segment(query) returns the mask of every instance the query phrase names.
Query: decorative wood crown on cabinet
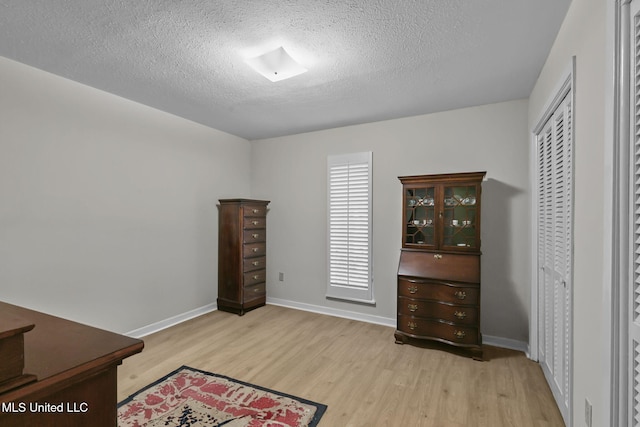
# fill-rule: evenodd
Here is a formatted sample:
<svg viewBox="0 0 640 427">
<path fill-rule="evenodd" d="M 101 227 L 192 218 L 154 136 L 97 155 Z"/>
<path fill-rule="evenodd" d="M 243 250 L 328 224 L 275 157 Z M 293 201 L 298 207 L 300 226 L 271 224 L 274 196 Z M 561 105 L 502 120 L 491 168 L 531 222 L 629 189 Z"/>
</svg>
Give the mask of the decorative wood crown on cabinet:
<svg viewBox="0 0 640 427">
<path fill-rule="evenodd" d="M 219 310 L 227 311 L 241 315 L 250 310 L 265 305 L 266 301 L 266 214 L 269 201 L 245 199 L 221 199 L 219 209 L 218 292 L 217 305 Z"/>
<path fill-rule="evenodd" d="M 403 186 L 402 229 L 402 247 L 398 271 L 398 299 L 396 343 L 402 344 L 415 340 L 436 341 L 467 350 L 478 360 L 482 360 L 482 337 L 480 331 L 480 253 L 481 184 L 486 172 L 464 173 L 398 177 Z"/>
</svg>

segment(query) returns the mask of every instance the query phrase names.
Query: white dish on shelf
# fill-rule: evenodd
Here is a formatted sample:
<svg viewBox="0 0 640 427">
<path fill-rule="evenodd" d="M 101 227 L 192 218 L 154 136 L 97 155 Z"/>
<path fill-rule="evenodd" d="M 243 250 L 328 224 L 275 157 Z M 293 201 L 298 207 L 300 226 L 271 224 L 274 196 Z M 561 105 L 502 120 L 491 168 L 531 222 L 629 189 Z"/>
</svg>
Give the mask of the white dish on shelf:
<svg viewBox="0 0 640 427">
<path fill-rule="evenodd" d="M 476 198 L 471 196 L 464 198 L 461 202 L 461 204 L 467 206 L 476 204 Z"/>
</svg>

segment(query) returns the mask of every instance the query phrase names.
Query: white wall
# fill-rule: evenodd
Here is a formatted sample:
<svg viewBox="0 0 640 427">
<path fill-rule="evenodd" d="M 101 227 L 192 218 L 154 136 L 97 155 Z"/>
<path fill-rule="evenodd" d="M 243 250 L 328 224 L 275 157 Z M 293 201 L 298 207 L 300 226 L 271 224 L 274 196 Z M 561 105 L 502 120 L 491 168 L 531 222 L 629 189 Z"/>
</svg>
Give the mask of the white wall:
<svg viewBox="0 0 640 427">
<path fill-rule="evenodd" d="M 609 346 L 602 329 L 604 308 L 603 261 L 604 170 L 605 146 L 605 75 L 607 58 L 605 50 L 606 2 L 598 0 L 573 0 L 560 32 L 530 98 L 529 129 L 533 128 L 541 116 L 543 108 L 570 62 L 572 55 L 576 55 L 575 118 L 575 217 L 574 289 L 573 352 L 574 356 L 573 387 L 573 417 L 575 426 L 584 425 L 584 402 L 587 397 L 593 404 L 593 426 L 603 426 L 608 424 L 605 414 L 608 403 L 603 396 L 608 387 L 606 379 L 607 369 L 604 356 Z"/>
<path fill-rule="evenodd" d="M 217 294 L 217 198 L 246 197 L 251 189 L 246 166 L 250 160 L 250 143 L 244 140 L 0 57 L 0 299 L 119 332 L 126 332 L 215 302 Z"/>
<path fill-rule="evenodd" d="M 521 100 L 490 105 L 257 141 L 252 144 L 252 196 L 271 200 L 268 218 L 268 297 L 383 317 L 395 325 L 396 307 L 396 277 L 401 241 L 401 185 L 397 176 L 487 170 L 487 181 L 483 184 L 482 275 L 482 330 L 484 334 L 527 342 L 529 325 L 530 277 L 528 261 L 530 257 L 528 172 L 527 100 Z M 373 151 L 373 232 L 375 295 L 377 305 L 373 307 L 326 299 L 326 155 L 359 151 Z M 278 282 L 278 271 L 286 274 L 283 282 Z"/>
<path fill-rule="evenodd" d="M 268 297 L 377 316 L 393 325 L 396 312 L 396 273 L 401 240 L 399 175 L 485 170 L 483 224 L 483 334 L 523 341 L 528 341 L 529 277 L 528 195 L 527 104 L 524 100 L 260 141 L 252 143 L 0 57 L 0 260 L 0 299 L 119 332 L 127 332 L 214 302 L 217 294 L 217 198 L 249 196 L 271 200 L 269 216 Z M 326 155 L 367 150 L 374 152 L 374 240 L 376 307 L 325 300 L 326 204 Z M 277 281 L 278 272 L 285 272 L 285 282 Z M 251 161 L 253 174 L 249 175 L 246 167 Z"/>
</svg>

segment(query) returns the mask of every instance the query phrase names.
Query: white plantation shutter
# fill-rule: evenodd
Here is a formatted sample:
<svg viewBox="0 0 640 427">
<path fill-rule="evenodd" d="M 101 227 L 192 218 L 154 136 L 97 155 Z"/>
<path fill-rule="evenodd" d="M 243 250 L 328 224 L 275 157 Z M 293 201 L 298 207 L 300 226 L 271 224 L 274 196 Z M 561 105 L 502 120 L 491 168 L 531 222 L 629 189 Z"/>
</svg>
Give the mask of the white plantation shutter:
<svg viewBox="0 0 640 427">
<path fill-rule="evenodd" d="M 371 194 L 372 152 L 328 156 L 328 262 L 329 263 L 327 297 L 367 302 L 373 302 L 372 281 Z"/>
</svg>

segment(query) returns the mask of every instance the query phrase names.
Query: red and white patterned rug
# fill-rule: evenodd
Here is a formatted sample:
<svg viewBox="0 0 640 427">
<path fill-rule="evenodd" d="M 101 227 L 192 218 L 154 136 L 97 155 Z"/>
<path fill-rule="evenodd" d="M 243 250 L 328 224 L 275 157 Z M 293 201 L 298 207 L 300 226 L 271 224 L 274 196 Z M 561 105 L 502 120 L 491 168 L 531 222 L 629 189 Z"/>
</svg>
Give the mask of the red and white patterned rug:
<svg viewBox="0 0 640 427">
<path fill-rule="evenodd" d="M 243 382 L 227 377 L 183 366 L 127 398 L 118 405 L 118 427 L 150 427 L 163 426 L 178 427 L 195 426 L 212 427 L 221 426 L 230 427 L 315 427 L 326 410 L 327 406 Z"/>
</svg>

